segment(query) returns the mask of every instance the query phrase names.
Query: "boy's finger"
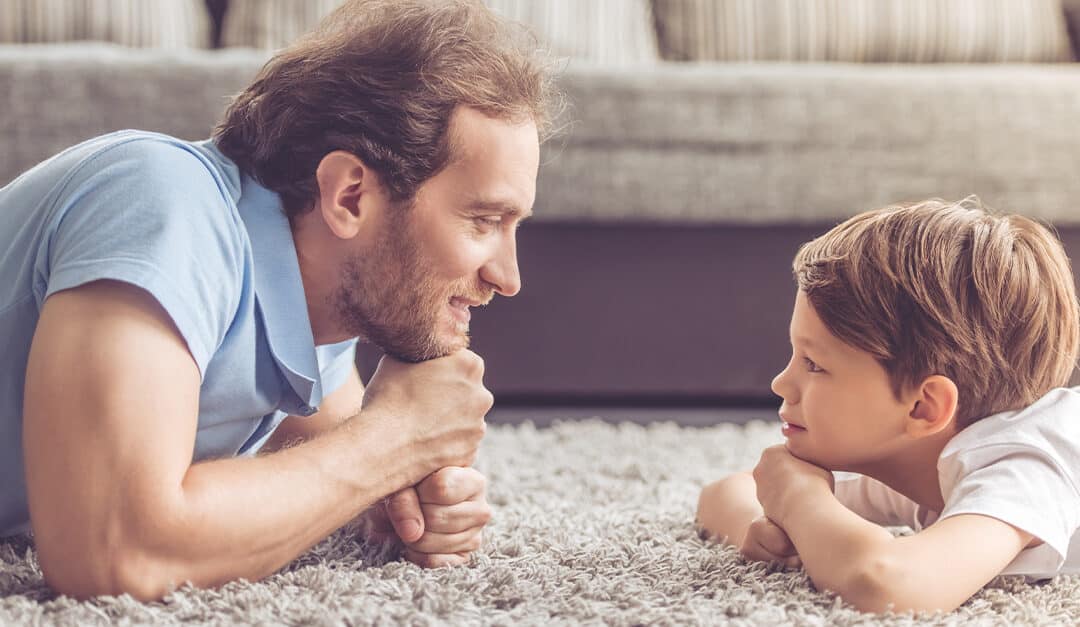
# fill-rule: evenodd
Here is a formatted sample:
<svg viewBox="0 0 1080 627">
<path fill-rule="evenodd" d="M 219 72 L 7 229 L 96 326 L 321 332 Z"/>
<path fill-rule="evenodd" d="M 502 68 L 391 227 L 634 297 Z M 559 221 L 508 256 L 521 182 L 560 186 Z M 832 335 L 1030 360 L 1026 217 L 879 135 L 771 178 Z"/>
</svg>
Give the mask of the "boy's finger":
<svg viewBox="0 0 1080 627">
<path fill-rule="evenodd" d="M 759 542 L 773 554 L 780 556 L 789 556 L 795 554 L 796 550 L 789 537 L 784 530 L 769 519 L 765 518 L 760 527 Z"/>
</svg>

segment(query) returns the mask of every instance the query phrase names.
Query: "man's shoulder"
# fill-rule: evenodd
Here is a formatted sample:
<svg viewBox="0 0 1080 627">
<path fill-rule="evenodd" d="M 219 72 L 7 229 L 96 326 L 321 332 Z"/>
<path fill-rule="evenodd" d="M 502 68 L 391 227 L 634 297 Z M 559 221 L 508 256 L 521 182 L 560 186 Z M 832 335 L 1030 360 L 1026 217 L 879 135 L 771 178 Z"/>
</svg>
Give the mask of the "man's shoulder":
<svg viewBox="0 0 1080 627">
<path fill-rule="evenodd" d="M 57 156 L 58 160 L 70 153 L 67 166 L 75 178 L 86 178 L 100 173 L 116 179 L 134 177 L 147 188 L 188 190 L 201 187 L 216 189 L 224 198 L 231 198 L 234 203 L 239 191 L 239 173 L 235 165 L 215 150 L 209 141 L 192 142 L 156 132 L 133 130 L 123 130 L 98 137 L 78 145 Z"/>
</svg>

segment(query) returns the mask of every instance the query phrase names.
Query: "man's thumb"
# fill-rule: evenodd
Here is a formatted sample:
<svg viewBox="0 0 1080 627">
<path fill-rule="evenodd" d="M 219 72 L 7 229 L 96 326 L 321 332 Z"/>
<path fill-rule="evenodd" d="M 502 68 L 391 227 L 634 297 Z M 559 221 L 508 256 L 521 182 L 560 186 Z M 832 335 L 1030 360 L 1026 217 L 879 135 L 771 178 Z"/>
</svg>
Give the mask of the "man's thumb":
<svg viewBox="0 0 1080 627">
<path fill-rule="evenodd" d="M 416 488 L 408 487 L 392 495 L 386 505 L 386 510 L 391 523 L 395 531 L 404 543 L 412 543 L 418 541 L 424 532 L 424 521 Z"/>
</svg>

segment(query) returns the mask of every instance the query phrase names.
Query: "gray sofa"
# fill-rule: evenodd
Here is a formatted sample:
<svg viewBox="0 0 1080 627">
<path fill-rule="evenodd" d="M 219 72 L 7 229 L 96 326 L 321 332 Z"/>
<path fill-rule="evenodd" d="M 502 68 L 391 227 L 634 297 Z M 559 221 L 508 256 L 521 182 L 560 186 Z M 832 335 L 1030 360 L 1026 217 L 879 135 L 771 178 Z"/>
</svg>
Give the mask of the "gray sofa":
<svg viewBox="0 0 1080 627">
<path fill-rule="evenodd" d="M 1080 64 L 1028 65 L 681 64 L 622 69 L 570 63 L 560 79 L 572 102 L 563 134 L 544 147 L 535 218 L 519 235 L 525 289 L 513 300 L 498 299 L 474 319 L 474 346 L 488 361 L 487 382 L 502 403 L 772 404 L 769 381 L 787 360 L 787 323 L 794 291 L 788 266 L 798 244 L 859 210 L 902 200 L 979 194 L 990 205 L 1046 219 L 1057 227 L 1074 256 L 1080 252 Z M 268 53 L 251 50 L 169 52 L 84 44 L 0 46 L 0 186 L 59 149 L 100 133 L 129 127 L 157 130 L 192 139 L 205 138 L 230 96 L 252 78 Z M 378 354 L 364 349 L 359 363 L 369 370 Z"/>
</svg>

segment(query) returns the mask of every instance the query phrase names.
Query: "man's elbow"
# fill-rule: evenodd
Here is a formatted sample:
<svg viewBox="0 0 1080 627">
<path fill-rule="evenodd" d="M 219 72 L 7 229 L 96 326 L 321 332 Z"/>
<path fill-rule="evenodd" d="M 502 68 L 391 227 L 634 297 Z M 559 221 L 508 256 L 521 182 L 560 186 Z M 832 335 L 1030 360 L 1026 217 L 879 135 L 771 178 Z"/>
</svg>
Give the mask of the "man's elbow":
<svg viewBox="0 0 1080 627">
<path fill-rule="evenodd" d="M 160 600 L 175 587 L 175 581 L 163 564 L 150 558 L 143 552 L 129 548 L 90 549 L 82 552 L 82 556 L 65 555 L 49 558 L 49 551 L 39 549 L 39 561 L 46 582 L 56 593 L 83 600 L 99 596 L 115 596 L 127 594 L 140 601 L 153 601 Z"/>
</svg>

